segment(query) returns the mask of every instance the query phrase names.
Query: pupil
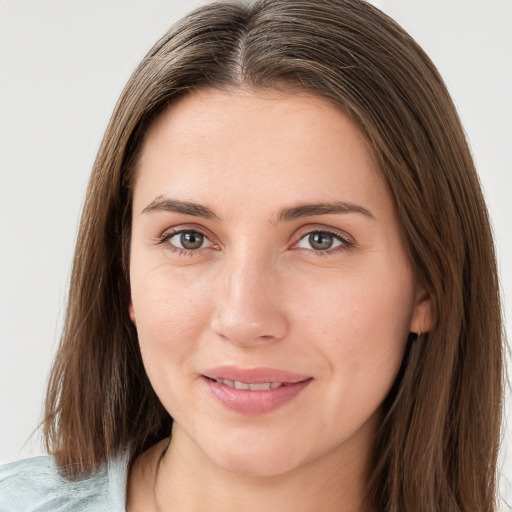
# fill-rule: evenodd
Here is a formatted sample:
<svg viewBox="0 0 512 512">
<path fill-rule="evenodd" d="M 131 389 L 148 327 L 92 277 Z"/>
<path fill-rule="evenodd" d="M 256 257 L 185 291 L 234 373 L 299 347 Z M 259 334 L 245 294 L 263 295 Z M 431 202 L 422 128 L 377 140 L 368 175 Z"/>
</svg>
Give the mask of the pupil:
<svg viewBox="0 0 512 512">
<path fill-rule="evenodd" d="M 318 233 L 313 233 L 309 235 L 309 240 L 310 244 L 314 249 L 319 250 L 324 250 L 328 249 L 332 246 L 333 242 L 333 236 L 327 233 L 322 233 L 316 232 Z"/>
<path fill-rule="evenodd" d="M 204 237 L 200 233 L 194 232 L 185 232 L 181 234 L 180 241 L 183 248 L 188 249 L 196 249 L 200 248 L 203 242 Z"/>
</svg>

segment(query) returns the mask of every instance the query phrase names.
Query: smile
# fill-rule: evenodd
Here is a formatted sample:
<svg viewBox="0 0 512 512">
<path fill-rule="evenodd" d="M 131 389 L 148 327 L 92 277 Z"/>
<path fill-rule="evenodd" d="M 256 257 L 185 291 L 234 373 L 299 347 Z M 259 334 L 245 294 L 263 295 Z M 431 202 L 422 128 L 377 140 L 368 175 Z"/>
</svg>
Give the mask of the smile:
<svg viewBox="0 0 512 512">
<path fill-rule="evenodd" d="M 234 389 L 240 390 L 244 390 L 257 391 L 275 389 L 279 387 L 284 385 L 284 383 L 278 382 L 256 383 L 247 383 L 239 381 L 235 381 L 226 379 L 214 379 L 218 384 L 222 384 Z"/>
<path fill-rule="evenodd" d="M 232 411 L 248 415 L 254 415 L 268 413 L 298 399 L 302 393 L 314 379 L 311 377 L 286 371 L 269 368 L 259 368 L 245 369 L 229 366 L 224 366 L 211 369 L 202 374 L 202 378 L 215 402 Z"/>
</svg>

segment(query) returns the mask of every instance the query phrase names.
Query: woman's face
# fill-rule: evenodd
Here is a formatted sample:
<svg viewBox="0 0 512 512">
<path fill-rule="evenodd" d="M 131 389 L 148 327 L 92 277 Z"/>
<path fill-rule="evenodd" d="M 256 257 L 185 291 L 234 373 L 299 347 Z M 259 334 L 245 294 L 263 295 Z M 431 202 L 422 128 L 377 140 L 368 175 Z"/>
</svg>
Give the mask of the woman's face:
<svg viewBox="0 0 512 512">
<path fill-rule="evenodd" d="M 428 316 L 428 298 L 415 284 L 402 241 L 392 198 L 368 145 L 359 128 L 342 110 L 315 96 L 264 91 L 223 92 L 210 90 L 191 93 L 171 106 L 150 128 L 141 151 L 134 191 L 130 271 L 132 298 L 130 313 L 137 328 L 143 360 L 153 388 L 175 421 L 173 437 L 200 459 L 230 471 L 256 475 L 275 475 L 321 460 L 336 460 L 359 465 L 366 457 L 378 423 L 379 409 L 398 372 L 409 331 L 425 330 Z"/>
</svg>

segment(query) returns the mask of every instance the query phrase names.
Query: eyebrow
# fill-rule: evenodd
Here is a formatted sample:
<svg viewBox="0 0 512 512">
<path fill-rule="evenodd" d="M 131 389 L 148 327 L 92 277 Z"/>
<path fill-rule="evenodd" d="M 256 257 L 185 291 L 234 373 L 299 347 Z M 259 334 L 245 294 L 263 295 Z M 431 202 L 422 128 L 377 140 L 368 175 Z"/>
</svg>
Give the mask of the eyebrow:
<svg viewBox="0 0 512 512">
<path fill-rule="evenodd" d="M 219 220 L 219 217 L 209 208 L 196 203 L 178 200 L 170 198 L 164 198 L 162 195 L 156 198 L 147 206 L 142 210 L 142 214 L 157 211 L 165 211 L 179 213 L 212 220 Z"/>
<path fill-rule="evenodd" d="M 331 214 L 348 213 L 358 213 L 375 220 L 374 215 L 367 209 L 363 207 L 352 203 L 341 201 L 336 201 L 325 203 L 303 204 L 282 209 L 274 220 L 269 220 L 273 225 L 283 221 L 289 221 L 306 217 Z M 157 211 L 168 211 L 213 220 L 220 220 L 219 216 L 207 207 L 196 203 L 158 196 L 149 205 L 142 210 L 142 214 Z"/>
<path fill-rule="evenodd" d="M 329 214 L 350 213 L 358 213 L 375 220 L 375 216 L 367 209 L 361 206 L 352 203 L 341 201 L 336 201 L 327 203 L 305 204 L 282 209 L 273 223 L 277 223 L 283 221 L 288 221 L 311 216 L 316 216 Z"/>
</svg>

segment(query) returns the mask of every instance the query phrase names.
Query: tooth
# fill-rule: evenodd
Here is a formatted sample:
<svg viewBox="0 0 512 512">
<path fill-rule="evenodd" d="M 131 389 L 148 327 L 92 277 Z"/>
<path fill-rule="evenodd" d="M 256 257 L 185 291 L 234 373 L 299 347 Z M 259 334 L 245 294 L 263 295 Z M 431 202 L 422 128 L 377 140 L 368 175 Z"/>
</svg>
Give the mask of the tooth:
<svg viewBox="0 0 512 512">
<path fill-rule="evenodd" d="M 256 384 L 250 384 L 250 390 L 269 390 L 271 387 L 271 383 L 260 383 Z"/>
<path fill-rule="evenodd" d="M 217 383 L 225 385 L 235 389 L 244 390 L 263 390 L 276 389 L 284 384 L 279 382 L 271 383 L 245 383 L 240 381 L 236 381 L 225 379 L 214 379 Z"/>
<path fill-rule="evenodd" d="M 234 387 L 235 389 L 248 390 L 250 389 L 250 384 L 245 383 L 238 381 L 234 381 Z"/>
</svg>

